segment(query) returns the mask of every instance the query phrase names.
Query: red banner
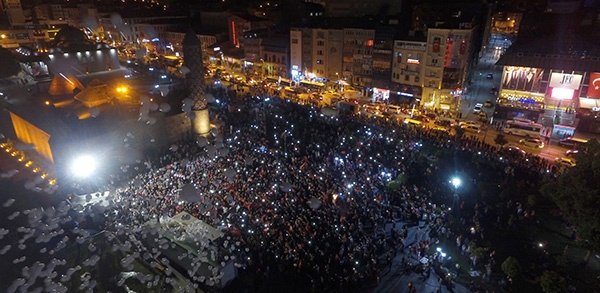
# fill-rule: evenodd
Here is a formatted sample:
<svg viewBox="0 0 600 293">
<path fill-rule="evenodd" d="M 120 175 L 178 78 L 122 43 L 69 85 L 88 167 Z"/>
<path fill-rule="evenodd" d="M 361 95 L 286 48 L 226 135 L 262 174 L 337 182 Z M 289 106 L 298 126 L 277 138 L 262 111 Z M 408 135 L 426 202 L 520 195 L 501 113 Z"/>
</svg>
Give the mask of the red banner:
<svg viewBox="0 0 600 293">
<path fill-rule="evenodd" d="M 600 73 L 596 73 L 594 72 L 590 74 L 590 78 L 589 85 L 587 93 L 587 97 L 592 98 L 600 98 Z"/>
<path fill-rule="evenodd" d="M 438 40 L 434 40 L 433 43 L 433 52 L 436 53 L 440 52 L 440 41 Z"/>
</svg>

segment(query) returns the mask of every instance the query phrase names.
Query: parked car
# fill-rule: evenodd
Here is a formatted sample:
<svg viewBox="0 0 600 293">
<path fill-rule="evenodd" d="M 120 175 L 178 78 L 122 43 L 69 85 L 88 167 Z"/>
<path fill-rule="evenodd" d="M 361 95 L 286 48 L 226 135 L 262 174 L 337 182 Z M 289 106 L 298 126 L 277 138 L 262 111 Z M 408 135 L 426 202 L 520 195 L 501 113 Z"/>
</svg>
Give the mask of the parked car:
<svg viewBox="0 0 600 293">
<path fill-rule="evenodd" d="M 488 73 L 486 77 L 488 79 L 493 79 L 494 77 L 492 73 Z"/>
<path fill-rule="evenodd" d="M 412 119 L 418 120 L 424 122 L 429 122 L 430 120 L 430 118 L 428 116 L 424 115 L 417 115 L 412 117 L 414 118 Z"/>
<path fill-rule="evenodd" d="M 467 125 L 462 125 L 461 128 L 467 132 L 478 133 L 482 130 L 481 129 L 479 125 L 475 124 L 469 124 Z"/>
<path fill-rule="evenodd" d="M 555 163 L 559 165 L 559 166 L 570 167 L 575 167 L 576 165 L 576 164 L 575 160 L 571 158 L 559 157 L 555 159 Z"/>
<path fill-rule="evenodd" d="M 542 148 L 545 146 L 544 142 L 539 139 L 531 138 L 527 138 L 523 139 L 520 139 L 519 142 L 523 145 L 536 148 Z"/>
<path fill-rule="evenodd" d="M 558 143 L 559 146 L 570 148 L 582 147 L 583 146 L 587 143 L 587 140 L 573 137 L 570 137 L 560 140 Z"/>
<path fill-rule="evenodd" d="M 487 121 L 487 114 L 485 112 L 481 111 L 478 115 L 479 116 L 479 120 L 483 122 Z"/>
<path fill-rule="evenodd" d="M 524 155 L 526 154 L 526 152 L 518 147 L 513 145 L 509 145 L 511 144 L 504 146 L 504 150 L 508 152 L 509 154 Z"/>
<path fill-rule="evenodd" d="M 443 126 L 437 125 L 435 125 L 429 129 L 436 131 L 440 131 L 448 133 L 452 133 L 451 132 L 450 128 Z"/>
<path fill-rule="evenodd" d="M 454 123 L 452 121 L 448 120 L 443 120 L 437 119 L 439 120 L 435 120 L 434 123 L 436 125 L 446 127 L 453 127 L 454 125 Z"/>
<path fill-rule="evenodd" d="M 467 125 L 474 125 L 479 126 L 479 123 L 474 121 L 461 121 L 460 123 L 459 121 L 459 126 L 462 126 L 460 127 Z"/>
<path fill-rule="evenodd" d="M 482 109 L 483 105 L 482 103 L 477 103 L 474 108 L 473 111 L 473 113 L 480 113 Z"/>
<path fill-rule="evenodd" d="M 565 156 L 570 157 L 574 156 L 575 155 L 580 151 L 576 149 L 570 149 L 565 152 Z"/>
<path fill-rule="evenodd" d="M 484 103 L 484 107 L 489 108 L 491 108 L 493 105 L 492 101 L 488 100 L 487 99 Z"/>
<path fill-rule="evenodd" d="M 409 118 L 405 118 L 404 121 L 404 123 L 410 125 L 417 126 L 421 127 L 422 122 L 421 121 Z"/>
</svg>

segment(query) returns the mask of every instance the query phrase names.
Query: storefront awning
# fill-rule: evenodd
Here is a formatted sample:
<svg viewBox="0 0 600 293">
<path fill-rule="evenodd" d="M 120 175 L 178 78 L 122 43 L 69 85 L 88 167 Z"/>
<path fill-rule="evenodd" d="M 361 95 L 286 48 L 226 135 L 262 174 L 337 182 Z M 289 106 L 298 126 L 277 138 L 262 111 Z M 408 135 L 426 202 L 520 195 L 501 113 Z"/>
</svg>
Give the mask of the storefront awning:
<svg viewBox="0 0 600 293">
<path fill-rule="evenodd" d="M 600 107 L 600 99 L 583 98 L 579 98 L 579 108 L 588 109 L 596 109 Z"/>
</svg>

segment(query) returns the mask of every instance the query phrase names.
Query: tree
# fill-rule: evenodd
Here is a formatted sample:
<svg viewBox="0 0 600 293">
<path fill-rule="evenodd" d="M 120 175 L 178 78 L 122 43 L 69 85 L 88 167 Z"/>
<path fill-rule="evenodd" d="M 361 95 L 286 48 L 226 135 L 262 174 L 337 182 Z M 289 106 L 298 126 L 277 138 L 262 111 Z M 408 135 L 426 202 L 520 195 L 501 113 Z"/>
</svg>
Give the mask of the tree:
<svg viewBox="0 0 600 293">
<path fill-rule="evenodd" d="M 389 190 L 394 191 L 398 190 L 400 187 L 399 183 L 397 181 L 393 180 L 391 180 L 388 184 L 387 186 Z"/>
<path fill-rule="evenodd" d="M 398 173 L 398 177 L 397 175 L 396 181 L 404 185 L 405 184 L 406 184 L 408 178 L 407 177 L 405 173 L 400 173 L 399 175 Z"/>
<path fill-rule="evenodd" d="M 521 267 L 517 259 L 511 256 L 510 256 L 501 264 L 501 268 L 506 275 L 511 278 L 516 278 L 514 277 L 518 276 L 521 271 Z"/>
<path fill-rule="evenodd" d="M 18 74 L 21 70 L 20 66 L 18 62 L 14 57 L 12 53 L 7 49 L 3 47 L 0 47 L 0 60 L 2 60 L 2 66 L 0 66 L 0 79 L 4 80 L 10 77 Z"/>
<path fill-rule="evenodd" d="M 540 284 L 544 293 L 559 293 L 566 292 L 567 287 L 565 278 L 564 278 L 555 271 L 546 270 L 543 273 L 540 280 Z"/>
<path fill-rule="evenodd" d="M 475 267 L 476 265 L 478 260 L 483 258 L 485 255 L 487 251 L 487 249 L 482 247 L 478 247 L 475 242 L 471 242 L 469 246 L 470 246 L 470 253 L 473 258 L 474 256 L 474 260 L 473 263 Z"/>
<path fill-rule="evenodd" d="M 500 133 L 501 134 L 498 134 L 494 140 L 495 143 L 501 146 L 503 146 L 508 143 L 508 141 L 504 135 Z"/>
<path fill-rule="evenodd" d="M 589 249 L 586 259 L 591 255 L 591 250 L 600 251 L 600 202 L 597 195 L 600 194 L 600 162 L 600 144 L 597 140 L 591 139 L 576 155 L 577 165 L 562 172 L 556 180 L 550 181 L 543 185 L 541 189 L 542 194 L 551 199 L 559 208 L 568 222 L 576 227 L 578 238 L 581 239 L 581 243 Z"/>
</svg>

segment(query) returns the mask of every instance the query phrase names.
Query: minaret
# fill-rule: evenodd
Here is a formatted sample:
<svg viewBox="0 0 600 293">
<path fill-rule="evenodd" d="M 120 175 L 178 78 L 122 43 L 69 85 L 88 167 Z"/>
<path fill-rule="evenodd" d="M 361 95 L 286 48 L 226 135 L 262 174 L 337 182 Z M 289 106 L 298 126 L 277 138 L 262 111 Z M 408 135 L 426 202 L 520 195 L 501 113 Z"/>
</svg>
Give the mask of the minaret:
<svg viewBox="0 0 600 293">
<path fill-rule="evenodd" d="M 190 28 L 187 32 L 183 40 L 183 51 L 184 55 L 182 64 L 190 70 L 186 75 L 185 82 L 188 97 L 193 100 L 192 111 L 194 113 L 194 117 L 192 120 L 192 130 L 194 134 L 204 136 L 208 134 L 210 130 L 210 125 L 209 112 L 207 106 L 207 102 L 205 98 L 205 86 L 204 71 L 201 43 L 195 32 Z"/>
</svg>

